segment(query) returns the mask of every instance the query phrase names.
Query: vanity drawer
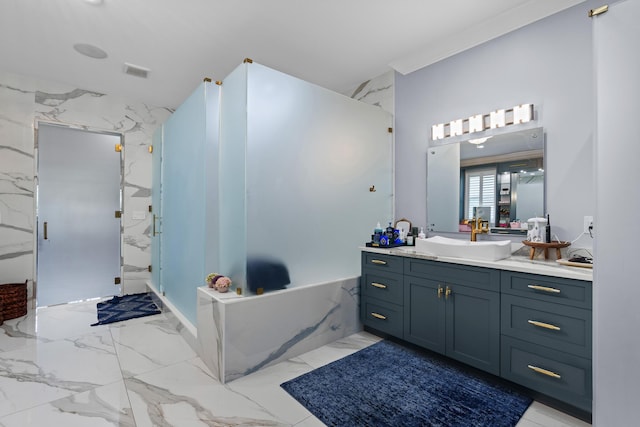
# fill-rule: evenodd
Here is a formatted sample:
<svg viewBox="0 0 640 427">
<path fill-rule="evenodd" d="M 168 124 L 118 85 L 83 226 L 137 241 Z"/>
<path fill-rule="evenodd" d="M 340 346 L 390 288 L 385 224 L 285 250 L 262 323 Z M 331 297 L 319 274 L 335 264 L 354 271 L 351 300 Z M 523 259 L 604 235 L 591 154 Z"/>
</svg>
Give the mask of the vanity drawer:
<svg viewBox="0 0 640 427">
<path fill-rule="evenodd" d="M 403 257 L 367 252 L 362 252 L 362 267 L 374 269 L 380 271 L 384 271 L 398 273 L 403 273 Z"/>
<path fill-rule="evenodd" d="M 363 270 L 361 286 L 362 294 L 365 296 L 374 298 L 399 305 L 403 305 L 403 276 L 398 274 L 385 274 L 385 272 L 371 272 L 368 268 Z"/>
<path fill-rule="evenodd" d="M 592 312 L 589 310 L 557 304 L 549 303 L 533 299 L 504 294 L 501 300 L 501 330 L 502 334 L 570 353 L 591 359 L 592 337 Z"/>
<path fill-rule="evenodd" d="M 364 297 L 361 302 L 361 318 L 364 324 L 382 332 L 387 333 L 396 337 L 402 338 L 403 334 L 403 311 L 402 306 Z"/>
<path fill-rule="evenodd" d="M 592 377 L 591 360 L 572 355 L 512 338 L 503 336 L 501 348 L 501 376 L 507 379 L 590 412 L 592 403 Z"/>
<path fill-rule="evenodd" d="M 445 283 L 453 283 L 466 286 L 493 291 L 499 291 L 500 287 L 500 271 L 494 269 L 456 264 L 452 264 L 438 261 L 434 261 L 406 258 L 404 270 L 406 275 L 429 279 Z"/>
<path fill-rule="evenodd" d="M 522 273 L 503 271 L 501 275 L 501 287 L 502 293 L 522 296 L 535 299 L 589 309 L 592 307 L 592 282 L 579 280 L 560 278 Z"/>
</svg>

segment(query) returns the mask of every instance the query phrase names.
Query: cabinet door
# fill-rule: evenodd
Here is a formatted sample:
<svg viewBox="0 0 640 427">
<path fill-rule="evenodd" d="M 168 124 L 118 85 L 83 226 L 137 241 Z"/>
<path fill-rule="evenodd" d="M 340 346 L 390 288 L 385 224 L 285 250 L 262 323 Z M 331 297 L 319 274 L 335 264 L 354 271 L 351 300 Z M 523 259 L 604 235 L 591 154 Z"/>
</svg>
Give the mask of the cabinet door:
<svg viewBox="0 0 640 427">
<path fill-rule="evenodd" d="M 417 277 L 405 276 L 404 281 L 404 339 L 427 349 L 445 354 L 445 308 L 444 283 L 437 281 Z"/>
<path fill-rule="evenodd" d="M 499 293 L 452 284 L 447 284 L 451 291 L 449 295 L 445 295 L 446 307 L 446 355 L 467 364 L 494 374 L 499 374 L 500 330 L 500 298 Z"/>
</svg>

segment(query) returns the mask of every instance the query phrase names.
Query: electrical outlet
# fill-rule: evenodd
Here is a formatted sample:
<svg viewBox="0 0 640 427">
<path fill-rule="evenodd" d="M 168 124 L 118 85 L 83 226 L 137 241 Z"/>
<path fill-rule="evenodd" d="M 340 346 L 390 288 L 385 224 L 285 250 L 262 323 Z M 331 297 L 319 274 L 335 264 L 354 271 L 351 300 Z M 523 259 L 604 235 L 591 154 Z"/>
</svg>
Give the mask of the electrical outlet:
<svg viewBox="0 0 640 427">
<path fill-rule="evenodd" d="M 583 229 L 583 233 L 586 234 L 590 234 L 590 229 L 593 230 L 593 216 L 584 216 Z"/>
</svg>

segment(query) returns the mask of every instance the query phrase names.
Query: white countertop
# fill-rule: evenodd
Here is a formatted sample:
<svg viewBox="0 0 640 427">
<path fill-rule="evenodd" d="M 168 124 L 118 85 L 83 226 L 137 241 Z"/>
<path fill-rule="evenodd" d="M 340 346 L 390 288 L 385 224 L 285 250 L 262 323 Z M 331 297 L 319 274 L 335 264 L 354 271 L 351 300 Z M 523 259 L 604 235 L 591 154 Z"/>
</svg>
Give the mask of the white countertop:
<svg viewBox="0 0 640 427">
<path fill-rule="evenodd" d="M 479 260 L 471 259 L 437 256 L 416 252 L 415 247 L 405 246 L 392 248 L 360 247 L 361 251 L 429 260 L 465 265 L 491 268 L 503 270 L 536 274 L 580 280 L 593 281 L 593 270 L 589 268 L 565 266 L 554 261 L 532 260 L 525 256 L 512 256 L 508 258 L 496 261 Z"/>
</svg>

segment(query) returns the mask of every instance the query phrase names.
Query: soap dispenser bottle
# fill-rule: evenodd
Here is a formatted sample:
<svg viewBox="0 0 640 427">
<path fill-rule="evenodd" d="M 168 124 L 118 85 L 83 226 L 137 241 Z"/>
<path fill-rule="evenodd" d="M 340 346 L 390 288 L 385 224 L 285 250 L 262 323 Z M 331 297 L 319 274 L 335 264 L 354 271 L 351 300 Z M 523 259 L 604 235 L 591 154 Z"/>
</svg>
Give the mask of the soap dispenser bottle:
<svg viewBox="0 0 640 427">
<path fill-rule="evenodd" d="M 420 239 L 425 239 L 426 237 L 426 233 L 425 235 L 424 230 L 422 226 L 418 235 L 419 240 Z"/>
</svg>

